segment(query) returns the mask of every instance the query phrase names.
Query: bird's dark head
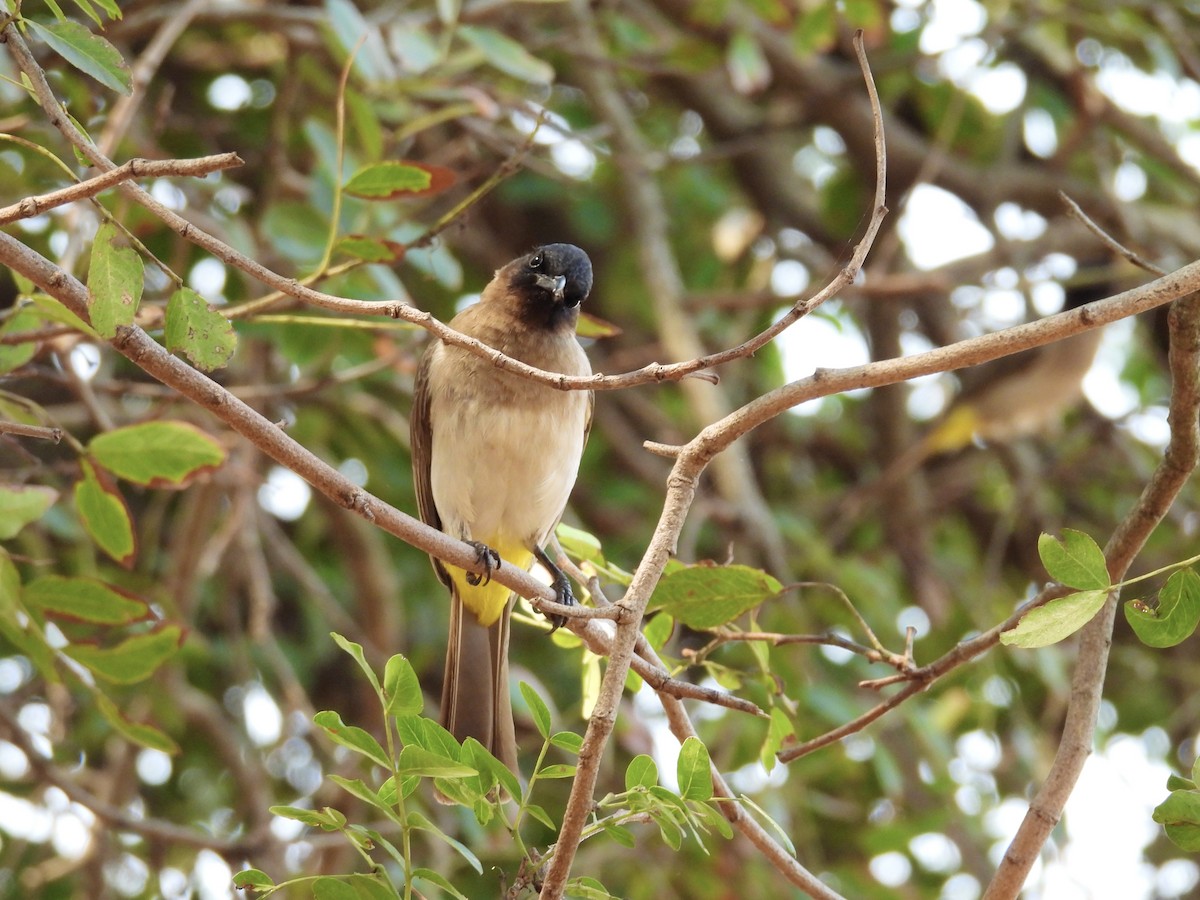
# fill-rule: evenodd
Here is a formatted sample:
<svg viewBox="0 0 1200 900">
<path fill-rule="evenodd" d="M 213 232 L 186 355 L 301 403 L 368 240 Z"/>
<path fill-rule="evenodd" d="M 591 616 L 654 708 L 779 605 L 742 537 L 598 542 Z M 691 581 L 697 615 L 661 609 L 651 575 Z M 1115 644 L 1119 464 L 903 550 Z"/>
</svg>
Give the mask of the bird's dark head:
<svg viewBox="0 0 1200 900">
<path fill-rule="evenodd" d="M 533 313 L 546 316 L 547 322 L 574 321 L 579 306 L 589 295 L 592 285 L 592 267 L 586 252 L 571 244 L 555 243 L 542 246 L 508 264 L 500 274 L 507 277 L 509 291 L 521 299 Z"/>
</svg>

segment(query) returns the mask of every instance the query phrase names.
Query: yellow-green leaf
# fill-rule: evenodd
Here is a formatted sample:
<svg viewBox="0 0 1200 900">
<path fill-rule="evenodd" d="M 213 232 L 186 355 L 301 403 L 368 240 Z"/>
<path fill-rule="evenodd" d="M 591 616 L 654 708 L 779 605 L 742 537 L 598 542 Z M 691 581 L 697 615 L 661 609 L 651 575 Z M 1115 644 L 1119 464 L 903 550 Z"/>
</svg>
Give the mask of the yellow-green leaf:
<svg viewBox="0 0 1200 900">
<path fill-rule="evenodd" d="M 237 335 L 230 321 L 190 288 L 181 288 L 172 294 L 167 303 L 164 340 L 168 351 L 183 353 L 198 369 L 212 371 L 226 365 L 234 354 L 237 344 Z"/>
<path fill-rule="evenodd" d="M 1074 593 L 1062 598 L 1054 600 L 1026 614 L 1015 628 L 1002 633 L 1000 637 L 1001 643 L 1026 648 L 1044 647 L 1062 640 L 1079 630 L 1099 612 L 1108 596 L 1108 590 L 1101 589 Z"/>
<path fill-rule="evenodd" d="M 130 70 L 118 50 L 104 38 L 91 32 L 86 26 L 72 20 L 66 19 L 45 25 L 29 19 L 25 19 L 51 48 L 68 62 L 105 86 L 122 94 L 131 94 L 132 82 Z"/>
<path fill-rule="evenodd" d="M 36 579 L 25 587 L 23 596 L 27 605 L 53 617 L 109 625 L 129 624 L 147 618 L 152 613 L 147 603 L 112 586 L 93 578 L 47 575 Z"/>
<path fill-rule="evenodd" d="M 139 745 L 171 754 L 178 753 L 179 747 L 169 736 L 155 726 L 142 722 L 135 722 L 126 717 L 110 699 L 97 691 L 94 695 L 99 710 L 112 727 L 125 738 Z"/>
<path fill-rule="evenodd" d="M 88 452 L 93 459 L 120 478 L 142 485 L 179 487 L 202 473 L 215 469 L 226 460 L 226 450 L 212 437 L 191 424 L 178 421 L 155 421 L 120 428 L 97 435 L 88 445 Z"/>
<path fill-rule="evenodd" d="M 0 344 L 0 374 L 12 372 L 29 362 L 38 350 L 38 341 L 30 340 L 21 343 L 9 344 Z M 6 337 L 32 331 L 45 324 L 43 316 L 32 306 L 26 306 L 10 316 L 0 328 L 0 334 Z"/>
<path fill-rule="evenodd" d="M 1160 648 L 1175 646 L 1192 635 L 1200 624 L 1200 577 L 1190 568 L 1173 573 L 1159 593 L 1157 609 L 1152 609 L 1137 601 L 1126 603 L 1123 608 L 1128 622 L 1141 641 L 1151 647 Z"/>
<path fill-rule="evenodd" d="M 728 623 L 738 616 L 776 596 L 782 591 L 782 586 L 775 578 L 760 570 L 744 565 L 724 566 L 703 564 L 684 567 L 669 573 L 662 578 L 651 599 L 651 606 L 662 610 L 689 627 L 697 629 L 715 628 Z"/>
<path fill-rule="evenodd" d="M 114 225 L 106 223 L 101 225 L 94 239 L 87 281 L 89 313 L 94 327 L 103 338 L 110 339 L 115 336 L 118 327 L 132 323 L 142 295 L 144 279 L 144 266 L 137 252 L 118 243 L 119 233 Z"/>
<path fill-rule="evenodd" d="M 182 642 L 183 634 L 179 626 L 172 625 L 130 637 L 111 647 L 104 647 L 91 644 L 69 644 L 63 651 L 69 656 L 86 667 L 101 679 L 118 684 L 133 684 L 146 679 L 166 661 L 177 652 Z"/>
<path fill-rule="evenodd" d="M 1039 555 L 1051 578 L 1068 587 L 1083 591 L 1098 590 L 1108 587 L 1110 580 L 1104 555 L 1100 547 L 1088 534 L 1072 529 L 1065 529 L 1061 540 L 1044 533 L 1039 536 L 1038 545 Z"/>
<path fill-rule="evenodd" d="M 483 55 L 491 65 L 511 76 L 531 83 L 546 84 L 554 80 L 555 72 L 550 64 L 533 56 L 518 42 L 491 28 L 465 25 L 459 27 L 458 34 Z"/>
<path fill-rule="evenodd" d="M 12 538 L 26 525 L 40 518 L 53 504 L 59 496 L 58 492 L 51 487 L 32 485 L 25 486 L 11 485 L 0 485 L 0 540 Z"/>
<path fill-rule="evenodd" d="M 130 513 L 124 499 L 108 476 L 84 458 L 81 463 L 84 476 L 75 484 L 74 497 L 76 507 L 86 531 L 103 551 L 120 564 L 127 567 L 132 564 L 136 555 L 136 544 Z"/>
<path fill-rule="evenodd" d="M 694 736 L 689 736 L 681 746 L 677 764 L 677 780 L 680 796 L 686 800 L 706 801 L 712 797 L 712 780 L 709 753 L 704 743 Z"/>
</svg>

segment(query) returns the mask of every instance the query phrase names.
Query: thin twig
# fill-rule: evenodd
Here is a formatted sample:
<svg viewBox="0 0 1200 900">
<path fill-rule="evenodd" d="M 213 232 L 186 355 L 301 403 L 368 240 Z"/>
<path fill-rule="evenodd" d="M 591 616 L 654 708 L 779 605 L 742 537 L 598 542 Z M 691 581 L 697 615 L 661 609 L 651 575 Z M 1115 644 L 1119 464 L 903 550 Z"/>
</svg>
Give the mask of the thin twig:
<svg viewBox="0 0 1200 900">
<path fill-rule="evenodd" d="M 8 434 L 49 440 L 56 444 L 61 443 L 64 433 L 60 427 L 52 427 L 32 425 L 8 421 L 0 421 L 0 434 Z"/>
<path fill-rule="evenodd" d="M 38 196 L 26 198 L 17 203 L 0 209 L 0 225 L 6 225 L 19 220 L 34 217 L 56 207 L 92 197 L 123 182 L 135 179 L 172 176 L 191 177 L 202 177 L 215 172 L 243 165 L 243 160 L 234 152 L 191 159 L 169 160 L 150 160 L 135 158 L 103 173 L 70 186 Z"/>
<path fill-rule="evenodd" d="M 1097 223 L 1064 191 L 1059 190 L 1058 196 L 1067 209 L 1068 213 L 1082 224 L 1104 244 L 1116 254 L 1123 257 L 1131 263 L 1158 276 L 1166 275 L 1166 271 L 1125 246 L 1108 233 Z"/>
</svg>

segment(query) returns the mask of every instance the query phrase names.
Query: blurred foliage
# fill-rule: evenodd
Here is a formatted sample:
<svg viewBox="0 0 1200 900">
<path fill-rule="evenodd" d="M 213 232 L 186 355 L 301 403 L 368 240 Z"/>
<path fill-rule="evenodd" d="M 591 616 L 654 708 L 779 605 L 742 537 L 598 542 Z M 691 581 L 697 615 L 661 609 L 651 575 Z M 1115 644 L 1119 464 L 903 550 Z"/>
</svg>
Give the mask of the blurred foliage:
<svg viewBox="0 0 1200 900">
<path fill-rule="evenodd" d="M 273 270 L 349 298 L 408 301 L 446 320 L 503 263 L 543 241 L 573 241 L 590 252 L 598 278 L 588 309 L 612 336 L 586 342 L 596 371 L 615 373 L 670 359 L 681 341 L 716 351 L 752 336 L 839 270 L 868 217 L 874 173 L 870 111 L 849 36 L 863 28 L 887 123 L 890 213 L 862 281 L 794 330 L 806 336 L 723 368 L 720 385 L 673 384 L 602 393 L 563 540 L 616 598 L 658 521 L 669 464 L 640 444 L 685 442 L 712 417 L 778 387 L 837 337 L 883 358 L 1031 318 L 1078 281 L 1098 278 L 1115 291 L 1150 277 L 1115 262 L 1060 202 L 1060 189 L 1140 255 L 1168 269 L 1198 257 L 1200 13 L 1180 4 L 735 0 L 568 3 L 464 2 L 24 2 L 25 35 L 69 113 L 117 162 L 237 152 L 245 164 L 209 178 L 157 178 L 144 186 L 187 219 Z M 385 718 L 369 687 L 329 635 L 343 633 L 376 671 L 403 653 L 432 699 L 440 682 L 447 603 L 425 556 L 290 480 L 286 472 L 108 348 L 20 278 L 0 269 L 0 420 L 61 428 L 61 443 L 4 434 L 0 458 L 0 896 L 184 896 L 247 866 L 284 879 L 365 871 L 352 843 L 267 810 L 334 808 L 382 834 L 388 824 L 326 777 L 364 778 L 363 761 L 312 720 L 323 709 L 380 738 Z M 786 636 L 834 632 L 865 643 L 856 614 L 897 654 L 913 624 L 918 664 L 1002 620 L 1044 580 L 1037 535 L 1070 527 L 1104 541 L 1136 499 L 1161 454 L 1168 389 L 1161 315 L 1112 332 L 1101 354 L 1108 403 L 1077 405 L 1056 427 L 1016 442 L 929 460 L 899 483 L 872 488 L 960 378 L 840 396 L 775 419 L 745 437 L 703 481 L 647 630 L 681 679 L 710 679 L 769 710 L 770 721 L 690 705 L 710 757 L 788 836 L 800 861 L 848 897 L 975 896 L 1004 843 L 994 815 L 1038 783 L 1057 744 L 1072 661 L 1070 645 L 994 648 L 856 735 L 784 766 L 771 753 L 835 728 L 879 702 L 860 682 L 893 672 L 841 649 L 669 627 L 668 612 L 709 628 L 706 569 L 741 578 L 726 608 L 743 630 Z M 133 254 L 146 273 L 137 321 L 317 454 L 401 509 L 414 511 L 405 419 L 425 332 L 384 318 L 348 321 L 301 308 L 197 249 L 116 191 L 7 226 L 7 232 L 89 283 L 120 285 Z M 787 883 L 747 842 L 707 833 L 676 843 L 652 814 L 583 843 L 573 872 L 628 898 L 776 897 Z M 1191 774 L 1198 728 L 1197 662 L 1188 641 L 1161 651 L 1142 645 L 1122 616 L 1117 626 L 1099 742 L 1141 735 L 1151 758 Z M 0 203 L 11 204 L 90 175 L 26 91 L 9 53 L 0 51 Z M 536 756 L 543 715 L 580 734 L 597 667 L 573 639 L 516 625 L 513 668 L 549 709 L 513 692 L 523 753 Z M 482 827 L 465 807 L 437 806 L 424 786 L 412 803 L 482 862 L 482 873 L 431 830 L 413 831 L 417 857 L 469 897 L 496 896 L 519 875 L 519 848 L 496 820 Z M 596 798 L 652 789 L 664 722 L 642 699 L 624 704 Z M 921 269 L 922 253 L 956 246 L 961 223 L 908 215 L 927 185 L 954 194 L 987 237 L 984 249 Z M 1137 575 L 1192 557 L 1196 524 L 1193 486 L 1134 564 Z M 649 247 L 634 193 L 649 189 L 666 212 L 669 259 Z M 1181 777 L 1160 820 L 1179 833 L 1195 784 Z M 538 802 L 556 824 L 570 783 L 540 783 Z M 1164 833 L 1143 850 L 1153 867 L 1181 859 Z M 534 821 L 523 841 L 545 850 L 555 832 Z M 1195 605 L 1192 582 L 1171 592 L 1171 608 Z M 662 266 L 678 267 L 682 291 L 663 293 Z M 645 153 L 625 154 L 631 126 Z M 593 27 L 604 54 L 585 53 Z"/>
</svg>

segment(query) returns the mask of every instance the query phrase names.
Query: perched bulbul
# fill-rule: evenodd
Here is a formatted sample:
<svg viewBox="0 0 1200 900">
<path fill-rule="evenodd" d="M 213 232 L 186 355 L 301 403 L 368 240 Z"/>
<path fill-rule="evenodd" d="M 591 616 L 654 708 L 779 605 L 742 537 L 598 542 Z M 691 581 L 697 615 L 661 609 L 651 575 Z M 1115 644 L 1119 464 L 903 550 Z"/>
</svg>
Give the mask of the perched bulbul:
<svg viewBox="0 0 1200 900">
<path fill-rule="evenodd" d="M 913 472 L 931 458 L 960 451 L 976 441 L 997 445 L 1027 437 L 1056 425 L 1083 397 L 1083 380 L 1092 366 L 1103 336 L 1103 329 L 1097 328 L 1056 342 L 1017 353 L 979 366 L 971 383 L 953 402 L 948 410 L 921 439 L 894 458 L 879 477 L 848 494 L 839 505 L 840 537 L 870 502 Z M 1112 294 L 1113 286 L 1107 279 L 1070 286 L 1065 293 L 1063 310 L 1074 309 Z"/>
<path fill-rule="evenodd" d="M 489 577 L 500 558 L 527 569 L 535 558 L 551 572 L 560 603 L 574 603 L 569 581 L 542 549 L 561 517 L 575 480 L 590 426 L 593 401 L 592 392 L 562 391 L 499 369 L 485 359 L 437 340 L 426 351 L 416 377 L 411 425 L 411 453 L 421 520 L 475 547 L 487 572 L 482 576 L 433 560 L 434 569 L 451 594 L 450 627 L 440 721 L 459 740 L 474 737 L 510 768 L 517 772 L 517 751 L 508 684 L 509 615 L 516 595 Z M 449 326 L 531 366 L 572 376 L 591 374 L 590 364 L 575 335 L 579 309 L 593 285 L 589 256 L 571 244 L 545 244 L 499 269 L 479 300 L 452 319 Z"/>
</svg>

